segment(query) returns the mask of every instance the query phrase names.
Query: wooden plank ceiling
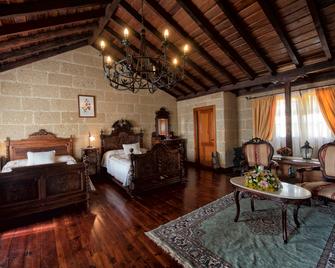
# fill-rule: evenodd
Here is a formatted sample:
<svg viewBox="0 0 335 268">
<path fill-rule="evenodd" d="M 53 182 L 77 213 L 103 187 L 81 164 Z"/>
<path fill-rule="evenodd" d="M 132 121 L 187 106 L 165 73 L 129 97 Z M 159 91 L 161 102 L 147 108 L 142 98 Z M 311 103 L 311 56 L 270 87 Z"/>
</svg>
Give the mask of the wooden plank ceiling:
<svg viewBox="0 0 335 268">
<path fill-rule="evenodd" d="M 166 91 L 180 100 L 220 91 L 231 91 L 239 94 L 269 90 L 285 82 L 300 83 L 324 80 L 335 77 L 334 57 L 335 43 L 335 0 L 198 0 L 146 0 L 144 6 L 146 34 L 149 51 L 154 55 L 160 54 L 163 29 L 168 28 L 170 32 L 170 57 L 182 55 L 182 46 L 186 43 L 192 47 L 187 59 L 185 79 L 174 88 Z M 108 50 L 113 57 L 120 58 L 123 54 L 121 43 L 122 33 L 125 26 L 130 29 L 131 49 L 136 52 L 139 47 L 139 33 L 141 29 L 141 0 L 0 0 L 0 68 L 1 72 L 89 44 L 97 47 L 97 42 L 102 38 L 109 42 Z"/>
</svg>

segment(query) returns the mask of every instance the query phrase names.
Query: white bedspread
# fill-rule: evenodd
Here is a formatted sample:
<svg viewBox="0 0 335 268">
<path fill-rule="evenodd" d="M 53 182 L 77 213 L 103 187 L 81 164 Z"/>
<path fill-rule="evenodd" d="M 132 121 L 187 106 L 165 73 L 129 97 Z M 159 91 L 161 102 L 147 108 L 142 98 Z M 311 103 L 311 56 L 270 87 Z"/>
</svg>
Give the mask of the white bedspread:
<svg viewBox="0 0 335 268">
<path fill-rule="evenodd" d="M 130 162 L 129 155 L 125 154 L 124 150 L 110 150 L 112 151 L 107 151 L 103 156 L 101 164 L 101 166 L 106 168 L 108 173 L 111 175 L 120 182 L 121 182 L 124 187 L 126 187 L 130 185 L 130 178 L 129 174 L 130 168 Z M 142 148 L 141 149 L 141 153 L 146 153 L 147 151 L 146 149 Z"/>
<path fill-rule="evenodd" d="M 129 174 L 130 168 L 130 161 L 129 157 L 125 154 L 121 154 L 117 155 L 113 155 L 108 158 L 106 169 L 107 167 L 107 172 L 115 178 L 122 183 L 122 185 L 126 187 L 129 186 L 130 182 L 130 178 Z"/>
</svg>

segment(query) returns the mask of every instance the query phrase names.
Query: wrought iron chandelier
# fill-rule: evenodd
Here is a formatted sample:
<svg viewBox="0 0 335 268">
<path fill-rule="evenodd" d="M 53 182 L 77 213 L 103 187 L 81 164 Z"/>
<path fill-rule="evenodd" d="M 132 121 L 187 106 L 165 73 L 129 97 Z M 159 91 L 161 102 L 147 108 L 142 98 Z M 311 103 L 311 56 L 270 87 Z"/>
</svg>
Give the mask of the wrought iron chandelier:
<svg viewBox="0 0 335 268">
<path fill-rule="evenodd" d="M 140 46 L 139 53 L 136 54 L 131 52 L 129 37 L 129 32 L 128 28 L 125 28 L 123 34 L 123 40 L 121 41 L 124 51 L 124 58 L 116 61 L 109 55 L 105 53 L 105 50 L 107 45 L 104 40 L 100 40 L 100 48 L 102 52 L 104 74 L 112 87 L 118 90 L 129 90 L 134 93 L 136 93 L 140 90 L 147 90 L 151 93 L 153 93 L 158 89 L 171 89 L 184 78 L 185 59 L 190 47 L 186 43 L 183 48 L 183 51 L 180 62 L 176 57 L 170 60 L 167 54 L 169 43 L 168 39 L 169 35 L 169 31 L 165 29 L 163 34 L 162 51 L 161 55 L 157 56 L 149 56 L 147 49 L 147 41 L 145 35 L 146 32 L 144 22 L 143 0 L 142 0 L 141 7 L 141 12 L 142 22 L 141 20 Z"/>
</svg>

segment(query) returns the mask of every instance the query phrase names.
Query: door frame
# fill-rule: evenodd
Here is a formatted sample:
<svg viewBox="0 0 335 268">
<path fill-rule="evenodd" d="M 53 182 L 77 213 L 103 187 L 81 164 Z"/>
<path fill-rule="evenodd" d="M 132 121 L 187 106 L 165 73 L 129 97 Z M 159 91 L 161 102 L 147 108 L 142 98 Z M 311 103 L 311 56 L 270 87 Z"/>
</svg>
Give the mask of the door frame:
<svg viewBox="0 0 335 268">
<path fill-rule="evenodd" d="M 212 109 L 213 111 L 213 117 L 214 137 L 214 148 L 215 152 L 217 150 L 216 127 L 216 106 L 214 105 L 208 105 L 210 106 L 197 107 L 193 109 L 193 113 L 194 131 L 194 138 L 195 158 L 195 162 L 198 164 L 200 164 L 199 148 L 198 129 L 198 111 Z"/>
</svg>

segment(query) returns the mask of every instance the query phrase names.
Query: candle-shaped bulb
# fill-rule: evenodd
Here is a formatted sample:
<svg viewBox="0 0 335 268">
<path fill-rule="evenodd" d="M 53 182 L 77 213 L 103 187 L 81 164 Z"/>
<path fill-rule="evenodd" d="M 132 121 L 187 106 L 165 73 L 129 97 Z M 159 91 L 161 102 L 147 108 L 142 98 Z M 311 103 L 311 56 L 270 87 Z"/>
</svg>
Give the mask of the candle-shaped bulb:
<svg viewBox="0 0 335 268">
<path fill-rule="evenodd" d="M 100 46 L 101 50 L 104 50 L 106 48 L 106 44 L 104 40 L 101 40 L 100 42 Z"/>
<path fill-rule="evenodd" d="M 156 68 L 153 64 L 153 72 L 156 72 Z"/>
<path fill-rule="evenodd" d="M 100 46 L 101 50 L 104 50 L 106 47 L 106 42 L 103 40 L 100 41 Z"/>
<path fill-rule="evenodd" d="M 124 31 L 124 38 L 127 39 L 128 39 L 129 33 L 129 32 L 128 28 L 125 28 Z"/>
<path fill-rule="evenodd" d="M 169 32 L 167 28 L 166 30 L 165 28 L 164 32 L 163 36 L 164 34 L 164 39 L 167 40 L 169 36 Z"/>
<path fill-rule="evenodd" d="M 106 59 L 106 64 L 107 66 L 111 66 L 112 62 L 112 60 L 111 56 L 106 56 L 105 61 Z"/>
<path fill-rule="evenodd" d="M 188 44 L 185 44 L 183 49 L 184 51 L 185 56 L 188 52 L 189 50 L 189 48 Z"/>
<path fill-rule="evenodd" d="M 176 66 L 177 66 L 178 62 L 177 58 L 174 58 L 173 61 L 173 65 Z"/>
</svg>

